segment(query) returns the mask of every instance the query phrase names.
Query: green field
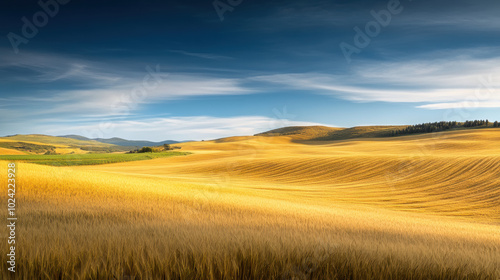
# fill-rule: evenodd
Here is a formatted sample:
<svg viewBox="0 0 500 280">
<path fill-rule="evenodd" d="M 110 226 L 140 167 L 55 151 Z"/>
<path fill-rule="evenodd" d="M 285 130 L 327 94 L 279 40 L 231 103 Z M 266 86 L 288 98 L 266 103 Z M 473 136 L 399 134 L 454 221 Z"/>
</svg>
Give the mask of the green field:
<svg viewBox="0 0 500 280">
<path fill-rule="evenodd" d="M 191 153 L 172 151 L 171 152 L 149 153 L 140 153 L 126 154 L 122 153 L 116 154 L 79 154 L 57 155 L 1 155 L 0 160 L 26 162 L 45 165 L 58 166 L 94 165 L 144 160 L 177 156 L 187 155 Z"/>
</svg>

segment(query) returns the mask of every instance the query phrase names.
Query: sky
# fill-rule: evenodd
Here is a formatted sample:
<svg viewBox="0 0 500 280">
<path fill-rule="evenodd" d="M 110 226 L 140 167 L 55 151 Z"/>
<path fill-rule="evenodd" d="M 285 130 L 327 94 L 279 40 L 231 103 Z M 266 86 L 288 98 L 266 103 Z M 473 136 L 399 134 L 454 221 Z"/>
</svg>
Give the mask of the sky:
<svg viewBox="0 0 500 280">
<path fill-rule="evenodd" d="M 296 125 L 323 125 L 345 127 L 368 125 L 395 125 L 439 121 L 478 119 L 500 120 L 500 2 L 491 0 L 425 1 L 421 0 L 357 1 L 338 0 L 276 1 L 244 0 L 162 1 L 4 0 L 0 7 L 0 135 L 29 134 L 67 135 L 76 134 L 92 138 L 120 137 L 135 140 L 204 140 L 237 135 L 250 135 L 280 127 Z"/>
</svg>

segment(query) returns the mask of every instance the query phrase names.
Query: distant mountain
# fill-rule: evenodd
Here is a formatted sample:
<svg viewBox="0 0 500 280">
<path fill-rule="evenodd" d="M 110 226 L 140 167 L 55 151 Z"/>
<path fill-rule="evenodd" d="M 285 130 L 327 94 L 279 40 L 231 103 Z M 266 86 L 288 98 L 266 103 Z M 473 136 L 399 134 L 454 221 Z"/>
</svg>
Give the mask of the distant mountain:
<svg viewBox="0 0 500 280">
<path fill-rule="evenodd" d="M 92 139 L 85 137 L 77 135 L 67 135 L 63 136 L 58 136 L 61 137 L 73 139 L 85 141 L 89 141 L 92 140 Z"/>
<path fill-rule="evenodd" d="M 157 142 L 148 141 L 142 140 L 128 140 L 116 137 L 107 139 L 103 138 L 98 138 L 90 139 L 82 136 L 76 135 L 67 135 L 63 136 L 59 136 L 62 137 L 69 138 L 79 140 L 91 140 L 103 143 L 116 145 L 118 146 L 133 147 L 156 146 L 160 146 L 164 144 L 172 144 L 181 143 L 180 141 L 168 140 Z"/>
<path fill-rule="evenodd" d="M 2 139 L 13 141 L 17 141 L 32 142 L 56 145 L 64 145 L 77 147 L 86 146 L 93 146 L 108 147 L 113 146 L 106 143 L 100 142 L 80 136 L 76 137 L 62 137 L 52 136 L 40 134 L 27 134 L 29 135 L 15 134 L 17 135 L 2 137 Z"/>
<path fill-rule="evenodd" d="M 171 140 L 167 140 L 159 142 L 145 141 L 137 140 L 139 141 L 132 140 L 128 140 L 120 138 L 114 138 L 106 139 L 100 138 L 92 139 L 99 142 L 104 143 L 112 144 L 120 146 L 134 146 L 138 147 L 151 146 L 160 146 L 166 144 L 174 144 L 179 143 L 181 142 Z"/>
</svg>

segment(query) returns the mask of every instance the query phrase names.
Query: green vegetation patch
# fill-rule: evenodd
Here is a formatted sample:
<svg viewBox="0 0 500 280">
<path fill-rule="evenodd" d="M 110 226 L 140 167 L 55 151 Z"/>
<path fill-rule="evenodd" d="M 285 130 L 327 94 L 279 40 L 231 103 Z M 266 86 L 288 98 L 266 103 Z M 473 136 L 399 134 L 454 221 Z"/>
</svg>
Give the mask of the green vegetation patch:
<svg viewBox="0 0 500 280">
<path fill-rule="evenodd" d="M 128 154 L 80 154 L 58 155 L 1 155 L 0 160 L 25 162 L 45 165 L 58 166 L 94 165 L 115 163 L 122 162 L 146 160 L 160 158 L 188 155 L 188 152 L 184 152 L 168 151 L 170 152 L 152 153 Z"/>
<path fill-rule="evenodd" d="M 48 145 L 41 145 L 29 143 L 21 142 L 0 142 L 0 147 L 9 149 L 13 149 L 26 152 L 33 153 L 44 153 L 49 152 L 54 153 L 56 147 Z"/>
</svg>

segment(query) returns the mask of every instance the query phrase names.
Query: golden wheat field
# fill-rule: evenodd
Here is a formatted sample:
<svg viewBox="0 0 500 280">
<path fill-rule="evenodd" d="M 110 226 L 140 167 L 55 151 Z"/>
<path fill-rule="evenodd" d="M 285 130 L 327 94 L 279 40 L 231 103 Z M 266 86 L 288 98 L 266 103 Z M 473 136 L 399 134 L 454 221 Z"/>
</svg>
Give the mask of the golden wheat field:
<svg viewBox="0 0 500 280">
<path fill-rule="evenodd" d="M 17 170 L 17 279 L 500 279 L 500 129 L 482 129 L 390 138 L 376 138 L 313 142 L 287 136 L 265 137 L 239 137 L 179 144 L 192 155 L 142 161 L 93 166 L 57 167 L 18 163 Z M 7 161 L 0 164 L 0 181 L 7 182 Z M 6 269 L 7 255 L 2 253 L 0 259 Z M 0 249 L 7 252 L 7 242 L 2 242 Z M 6 221 L 6 211 L 0 211 L 2 220 Z M 8 199 L 3 191 L 1 198 L 3 204 Z M 4 268 L 2 278 L 11 277 Z"/>
</svg>

